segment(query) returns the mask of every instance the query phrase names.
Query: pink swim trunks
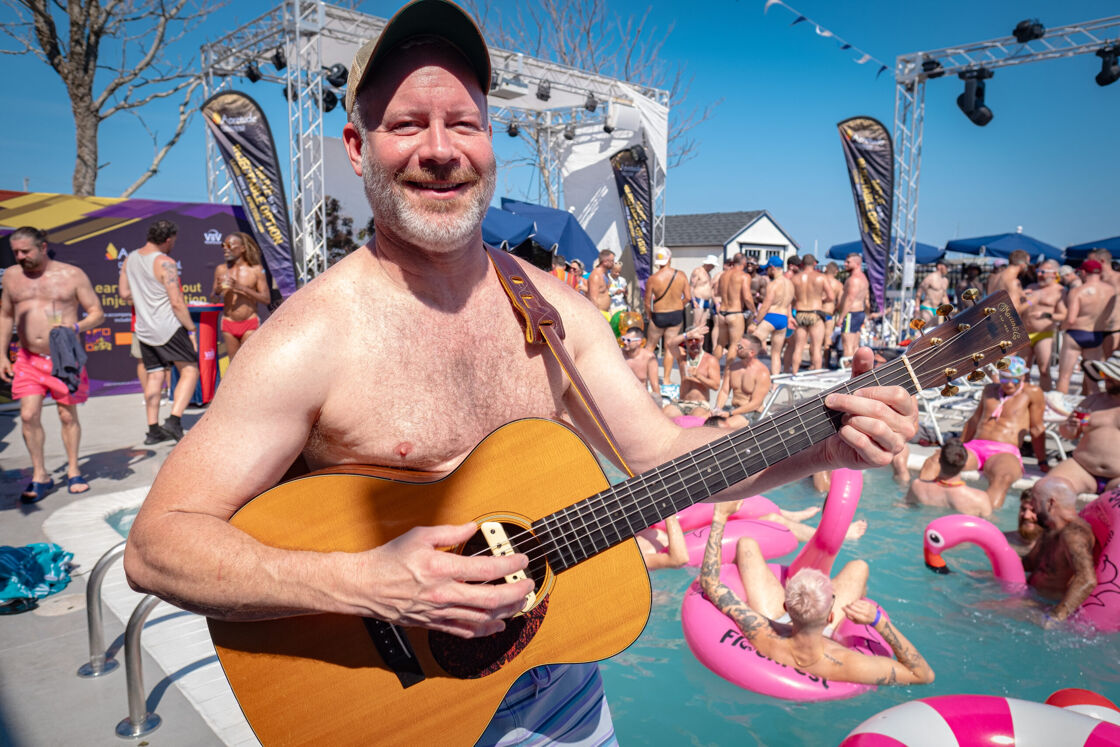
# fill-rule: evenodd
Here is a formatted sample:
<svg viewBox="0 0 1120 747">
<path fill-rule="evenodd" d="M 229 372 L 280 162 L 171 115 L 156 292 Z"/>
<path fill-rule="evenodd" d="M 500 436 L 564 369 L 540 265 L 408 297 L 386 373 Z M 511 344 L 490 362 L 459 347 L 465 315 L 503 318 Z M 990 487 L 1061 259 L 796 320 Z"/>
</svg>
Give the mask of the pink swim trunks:
<svg viewBox="0 0 1120 747">
<path fill-rule="evenodd" d="M 83 366 L 78 390 L 73 393 L 69 392 L 66 385 L 59 379 L 51 375 L 52 365 L 50 357 L 33 353 L 20 348 L 17 353 L 12 384 L 12 399 L 35 395 L 52 396 L 58 404 L 73 405 L 84 403 L 89 398 L 89 384 L 87 372 Z"/>
<path fill-rule="evenodd" d="M 1021 471 L 1023 466 L 1019 448 L 1013 445 L 1002 442 L 978 439 L 974 439 L 962 445 L 977 457 L 979 469 L 982 469 L 986 461 L 997 454 L 1005 453 L 1014 455 L 1018 459 Z"/>
</svg>

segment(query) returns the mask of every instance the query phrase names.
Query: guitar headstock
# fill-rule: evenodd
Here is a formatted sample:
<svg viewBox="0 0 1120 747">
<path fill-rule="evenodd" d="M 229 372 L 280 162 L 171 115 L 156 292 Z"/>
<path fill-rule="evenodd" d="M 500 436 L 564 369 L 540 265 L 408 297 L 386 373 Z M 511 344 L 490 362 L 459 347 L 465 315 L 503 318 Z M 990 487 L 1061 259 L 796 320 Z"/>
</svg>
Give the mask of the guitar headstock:
<svg viewBox="0 0 1120 747">
<path fill-rule="evenodd" d="M 1028 336 L 1007 292 L 1000 291 L 980 299 L 975 305 L 912 340 L 905 355 L 914 374 L 922 388 L 943 386 L 942 394 L 949 396 L 957 392 L 951 380 L 964 376 L 971 381 L 978 381 L 986 377 L 981 368 L 992 363 L 999 368 L 1006 368 L 1004 357 L 1012 354 L 1028 345 Z M 948 317 L 954 308 L 946 303 L 937 309 L 938 316 Z M 915 321 L 911 328 L 923 330 L 924 325 Z M 974 295 L 966 300 L 974 300 L 980 294 L 973 290 Z"/>
</svg>

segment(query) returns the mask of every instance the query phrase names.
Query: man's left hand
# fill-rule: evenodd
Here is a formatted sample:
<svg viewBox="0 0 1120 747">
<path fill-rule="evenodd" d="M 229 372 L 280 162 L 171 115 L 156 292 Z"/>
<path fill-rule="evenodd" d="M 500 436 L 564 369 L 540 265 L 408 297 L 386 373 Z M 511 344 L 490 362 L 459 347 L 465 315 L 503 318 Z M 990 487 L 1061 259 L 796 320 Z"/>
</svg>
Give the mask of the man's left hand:
<svg viewBox="0 0 1120 747">
<path fill-rule="evenodd" d="M 832 469 L 844 467 L 855 469 L 887 466 L 891 460 L 917 432 L 918 409 L 915 399 L 900 387 L 869 386 L 851 395 L 837 394 L 829 395 L 826 401 L 828 408 L 844 413 L 839 433 L 822 444 L 823 458 L 827 467 Z M 869 348 L 860 348 L 853 357 L 852 377 L 858 377 L 872 368 L 873 355 Z"/>
</svg>

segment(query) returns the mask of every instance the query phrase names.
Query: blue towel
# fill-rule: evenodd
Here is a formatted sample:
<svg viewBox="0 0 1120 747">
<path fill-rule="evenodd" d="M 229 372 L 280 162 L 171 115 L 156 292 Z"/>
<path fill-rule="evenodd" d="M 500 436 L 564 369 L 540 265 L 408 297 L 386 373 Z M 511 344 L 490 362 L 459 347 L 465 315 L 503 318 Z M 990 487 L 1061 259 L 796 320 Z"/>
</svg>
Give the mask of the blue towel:
<svg viewBox="0 0 1120 747">
<path fill-rule="evenodd" d="M 69 584 L 72 553 L 64 551 L 59 545 L 46 543 L 35 543 L 22 547 L 0 546 L 0 601 L 25 598 L 40 599 L 63 590 Z"/>
<path fill-rule="evenodd" d="M 87 360 L 87 356 L 76 331 L 72 327 L 57 326 L 52 329 L 49 336 L 50 354 L 52 362 L 52 370 L 51 375 L 65 383 L 70 393 L 76 392 L 80 385 L 81 371 Z"/>
</svg>

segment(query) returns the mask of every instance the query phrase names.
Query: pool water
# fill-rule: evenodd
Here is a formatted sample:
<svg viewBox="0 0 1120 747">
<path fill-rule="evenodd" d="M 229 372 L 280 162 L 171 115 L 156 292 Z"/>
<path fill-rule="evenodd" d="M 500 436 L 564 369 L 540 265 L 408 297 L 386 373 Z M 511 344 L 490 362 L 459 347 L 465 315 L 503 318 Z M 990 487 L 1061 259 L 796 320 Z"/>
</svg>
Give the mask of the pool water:
<svg viewBox="0 0 1120 747">
<path fill-rule="evenodd" d="M 126 539 L 140 507 L 136 506 L 116 511 L 106 516 L 105 521 L 118 533 Z"/>
<path fill-rule="evenodd" d="M 864 472 L 864 489 L 856 518 L 869 521 L 868 532 L 858 541 L 845 543 L 833 571 L 849 560 L 862 557 L 871 567 L 868 595 L 880 603 L 935 670 L 936 682 L 926 686 L 882 688 L 849 700 L 812 704 L 790 703 L 755 694 L 728 683 L 698 663 L 684 641 L 680 623 L 680 601 L 696 574 L 696 569 L 663 570 L 652 573 L 653 605 L 650 621 L 640 639 L 619 655 L 601 664 L 617 735 L 622 744 L 763 745 L 836 745 L 854 727 L 877 712 L 911 699 L 943 694 L 976 693 L 1042 701 L 1056 689 L 1081 686 L 1120 702 L 1120 635 L 1083 637 L 1059 630 L 1045 631 L 1028 621 L 1022 601 L 1008 600 L 992 576 L 985 554 L 974 545 L 962 545 L 944 553 L 952 573 L 938 576 L 925 568 L 922 551 L 923 528 L 943 510 L 902 506 L 902 492 L 885 469 Z M 807 481 L 766 493 L 784 509 L 801 509 L 824 502 Z M 1017 525 L 1017 493 L 990 519 L 1004 531 Z M 794 553 L 778 562 L 791 562 Z"/>
</svg>

